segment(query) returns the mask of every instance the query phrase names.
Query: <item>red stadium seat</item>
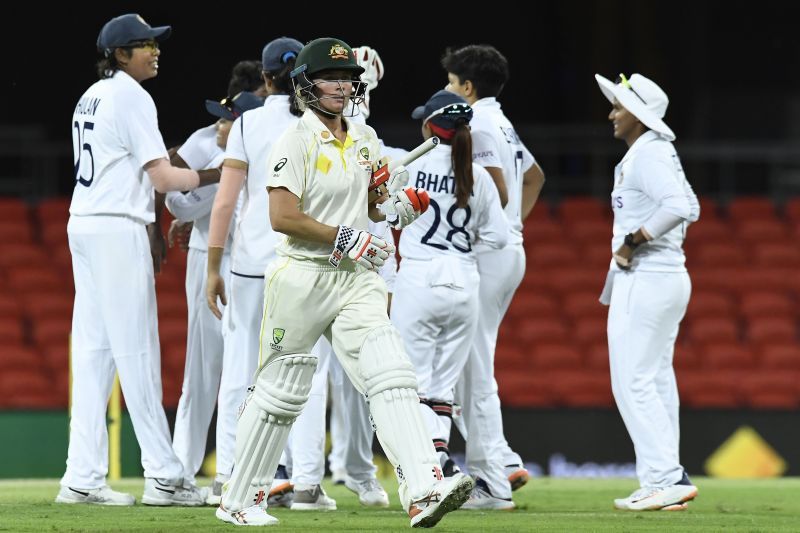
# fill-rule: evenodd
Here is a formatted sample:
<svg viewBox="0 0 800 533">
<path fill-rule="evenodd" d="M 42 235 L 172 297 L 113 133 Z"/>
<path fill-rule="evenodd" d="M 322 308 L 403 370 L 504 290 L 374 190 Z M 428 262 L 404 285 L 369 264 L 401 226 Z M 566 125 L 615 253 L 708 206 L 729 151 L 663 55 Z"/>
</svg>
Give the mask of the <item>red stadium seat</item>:
<svg viewBox="0 0 800 533">
<path fill-rule="evenodd" d="M 562 225 L 552 220 L 540 220 L 536 221 L 526 221 L 523 230 L 523 236 L 526 247 L 539 244 L 546 242 L 563 242 L 564 238 L 564 229 Z"/>
<path fill-rule="evenodd" d="M 597 243 L 610 243 L 612 236 L 612 227 L 610 223 L 607 224 L 599 223 L 595 220 L 576 220 L 572 221 L 565 221 L 569 236 L 569 240 L 576 241 L 582 244 Z"/>
<path fill-rule="evenodd" d="M 681 343 L 676 343 L 673 354 L 673 367 L 679 370 L 687 370 L 696 369 L 700 364 L 699 357 L 696 350 L 692 346 Z"/>
<path fill-rule="evenodd" d="M 42 225 L 53 223 L 61 223 L 65 228 L 69 218 L 69 210 L 71 198 L 65 197 L 63 198 L 53 198 L 42 200 L 35 208 L 35 212 L 38 219 Z"/>
<path fill-rule="evenodd" d="M 582 196 L 564 198 L 556 208 L 557 215 L 560 220 L 565 223 L 570 223 L 577 220 L 585 220 L 606 221 L 610 218 L 611 210 L 609 203 L 594 197 Z"/>
<path fill-rule="evenodd" d="M 61 221 L 50 221 L 43 224 L 41 228 L 41 236 L 44 243 L 50 246 L 68 246 L 68 242 L 67 227 L 65 223 Z"/>
<path fill-rule="evenodd" d="M 534 316 L 550 316 L 560 314 L 559 306 L 556 300 L 547 294 L 521 287 L 516 293 L 508 311 L 507 316 L 522 318 L 526 318 Z"/>
<path fill-rule="evenodd" d="M 185 292 L 170 291 L 165 289 L 162 289 L 157 292 L 157 304 L 159 319 L 175 318 L 185 320 L 187 319 L 187 305 Z"/>
<path fill-rule="evenodd" d="M 187 323 L 185 319 L 168 318 L 168 319 L 159 320 L 159 338 L 162 345 L 174 343 L 177 344 L 185 344 L 187 335 Z"/>
<path fill-rule="evenodd" d="M 800 371 L 800 344 L 796 342 L 773 342 L 769 341 L 761 345 L 759 352 L 759 363 L 762 369 L 779 370 Z"/>
<path fill-rule="evenodd" d="M 2 357 L 0 357 L 0 374 L 19 369 L 36 369 L 39 365 L 39 358 L 37 353 L 30 348 L 22 345 L 6 343 L 4 341 L 2 349 Z"/>
<path fill-rule="evenodd" d="M 744 265 L 747 261 L 747 256 L 744 250 L 738 243 L 732 242 L 710 242 L 697 247 L 688 257 L 687 261 L 692 265 L 699 264 L 706 266 L 737 266 Z"/>
<path fill-rule="evenodd" d="M 737 321 L 731 318 L 723 317 L 706 317 L 694 319 L 690 322 L 688 329 L 688 338 L 694 343 L 701 343 L 713 341 L 737 341 L 739 336 L 739 327 Z"/>
<path fill-rule="evenodd" d="M 45 318 L 72 318 L 74 298 L 73 295 L 65 292 L 31 292 L 26 294 L 23 300 L 23 308 L 26 316 L 35 321 Z"/>
<path fill-rule="evenodd" d="M 704 368 L 719 370 L 729 370 L 746 369 L 750 368 L 754 365 L 755 359 L 752 351 L 749 346 L 736 342 L 722 342 L 710 343 L 704 344 L 701 353 L 701 361 Z"/>
<path fill-rule="evenodd" d="M 587 265 L 590 269 L 604 270 L 608 270 L 612 255 L 610 240 L 605 243 L 587 243 L 580 249 L 580 263 Z"/>
<path fill-rule="evenodd" d="M 728 293 L 723 291 L 703 290 L 697 290 L 692 293 L 687 312 L 687 316 L 691 319 L 703 317 L 716 317 L 718 316 L 731 317 L 735 314 L 736 307 L 733 299 Z"/>
<path fill-rule="evenodd" d="M 21 307 L 16 298 L 8 294 L 0 293 L 0 322 L 19 320 L 21 313 Z"/>
<path fill-rule="evenodd" d="M 55 375 L 60 375 L 69 371 L 69 342 L 57 341 L 40 346 L 40 354 L 46 365 Z"/>
<path fill-rule="evenodd" d="M 797 323 L 794 317 L 752 317 L 747 323 L 747 336 L 753 343 L 762 343 L 768 341 L 797 341 Z"/>
<path fill-rule="evenodd" d="M 534 243 L 527 248 L 526 255 L 526 271 L 535 271 L 542 267 L 557 267 L 567 265 L 573 265 L 578 261 L 579 257 L 578 249 L 566 243 Z"/>
<path fill-rule="evenodd" d="M 583 267 L 568 267 L 555 270 L 551 270 L 547 273 L 548 278 L 544 280 L 545 287 L 549 287 L 561 293 L 581 290 L 596 291 L 598 298 L 605 282 L 606 272 L 602 270 L 594 270 Z"/>
<path fill-rule="evenodd" d="M 46 290 L 63 292 L 71 289 L 71 282 L 62 278 L 55 269 L 49 266 L 44 266 L 28 265 L 8 269 L 8 281 L 10 286 L 20 293 L 39 292 Z"/>
<path fill-rule="evenodd" d="M 6 245 L 11 244 L 29 244 L 33 242 L 33 230 L 30 224 L 27 220 L 15 220 L 13 221 L 4 221 L 0 222 L 0 242 Z"/>
<path fill-rule="evenodd" d="M 560 371 L 549 373 L 552 388 L 558 405 L 570 407 L 610 407 L 614 405 L 614 401 L 611 389 L 610 377 L 608 373 L 593 371 Z"/>
<path fill-rule="evenodd" d="M 534 368 L 546 371 L 552 369 L 579 369 L 581 366 L 581 352 L 570 343 L 541 342 L 543 343 L 536 343 L 532 348 L 532 352 L 530 360 Z"/>
<path fill-rule="evenodd" d="M 798 246 L 798 241 L 793 239 L 791 242 L 768 243 L 756 243 L 754 246 L 754 255 L 756 263 L 762 265 L 776 267 L 800 268 L 800 249 Z"/>
<path fill-rule="evenodd" d="M 717 203 L 713 198 L 706 196 L 701 196 L 698 198 L 701 210 L 700 215 L 701 219 L 714 219 L 719 217 L 719 207 Z"/>
<path fill-rule="evenodd" d="M 608 307 L 600 303 L 598 299 L 599 295 L 598 291 L 593 291 L 578 291 L 567 293 L 562 300 L 562 307 L 566 315 L 574 319 L 578 318 L 587 317 L 599 318 L 605 320 L 608 314 Z"/>
<path fill-rule="evenodd" d="M 32 265 L 43 265 L 49 263 L 49 255 L 42 247 L 32 244 L 10 244 L 4 243 L 0 245 L 0 267 L 8 268 L 21 267 L 28 267 Z"/>
<path fill-rule="evenodd" d="M 542 407 L 551 407 L 556 403 L 551 391 L 549 375 L 536 375 L 530 372 L 523 373 L 516 371 L 512 372 L 504 371 L 496 374 L 501 401 L 504 406 L 533 408 Z"/>
<path fill-rule="evenodd" d="M 71 331 L 71 317 L 52 317 L 38 320 L 33 324 L 33 338 L 36 345 L 41 347 L 53 344 L 68 344 Z"/>
<path fill-rule="evenodd" d="M 513 334 L 515 339 L 524 345 L 528 345 L 541 342 L 554 341 L 566 341 L 568 337 L 568 330 L 565 324 L 559 318 L 545 317 L 532 317 L 521 323 Z"/>
<path fill-rule="evenodd" d="M 754 246 L 756 243 L 761 244 L 768 242 L 773 243 L 785 243 L 789 238 L 789 230 L 786 224 L 777 219 L 748 219 L 740 221 L 736 228 L 736 236 L 740 239 L 745 242 L 747 246 Z"/>
<path fill-rule="evenodd" d="M 676 377 L 682 406 L 697 408 L 727 408 L 732 409 L 740 407 L 744 404 L 738 385 L 744 373 L 728 372 L 702 373 L 693 372 L 682 372 Z"/>
<path fill-rule="evenodd" d="M 570 337 L 574 340 L 584 345 L 600 342 L 607 340 L 607 317 L 593 317 L 589 316 L 576 319 L 570 333 Z"/>
<path fill-rule="evenodd" d="M 609 354 L 607 341 L 596 341 L 590 345 L 586 351 L 585 364 L 587 368 L 607 372 L 609 371 Z"/>
<path fill-rule="evenodd" d="M 22 324 L 19 318 L 11 318 L 11 319 L 0 321 L 0 345 L 4 347 L 21 344 L 23 340 L 23 333 Z"/>
<path fill-rule="evenodd" d="M 784 292 L 770 291 L 755 291 L 742 293 L 741 302 L 739 307 L 740 313 L 749 319 L 763 317 L 792 317 L 795 313 L 795 305 L 793 299 Z"/>
<path fill-rule="evenodd" d="M 800 407 L 800 389 L 797 384 L 800 377 L 800 373 L 796 372 L 792 373 L 784 371 L 773 371 L 744 375 L 740 385 L 748 407 L 756 409 L 789 409 L 794 410 Z"/>
<path fill-rule="evenodd" d="M 691 224 L 687 231 L 687 236 L 686 240 L 687 244 L 698 243 L 710 243 L 725 240 L 730 238 L 732 230 L 729 224 L 723 222 L 717 219 L 705 219 L 701 213 L 701 218 L 696 222 Z"/>
<path fill-rule="evenodd" d="M 731 219 L 738 220 L 767 219 L 772 219 L 776 218 L 776 212 L 774 203 L 769 198 L 759 197 L 739 197 L 732 200 L 728 205 L 726 209 L 728 215 Z"/>
<path fill-rule="evenodd" d="M 29 210 L 27 204 L 19 198 L 13 197 L 0 197 L 0 222 L 13 222 L 20 221 L 28 223 Z"/>
<path fill-rule="evenodd" d="M 789 199 L 784 206 L 783 210 L 786 218 L 794 223 L 800 223 L 800 196 L 796 196 L 796 197 Z"/>
</svg>

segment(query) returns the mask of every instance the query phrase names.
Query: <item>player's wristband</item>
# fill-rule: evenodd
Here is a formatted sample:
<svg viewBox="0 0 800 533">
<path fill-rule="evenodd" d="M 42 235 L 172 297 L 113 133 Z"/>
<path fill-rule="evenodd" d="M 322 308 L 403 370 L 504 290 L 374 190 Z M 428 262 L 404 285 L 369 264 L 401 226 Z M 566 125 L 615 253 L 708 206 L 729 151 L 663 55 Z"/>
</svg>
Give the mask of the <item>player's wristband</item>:
<svg viewBox="0 0 800 533">
<path fill-rule="evenodd" d="M 353 229 L 347 226 L 339 225 L 337 235 L 334 247 L 329 258 L 329 262 L 333 267 L 338 268 L 339 265 L 346 252 L 346 249 L 354 233 Z"/>
</svg>

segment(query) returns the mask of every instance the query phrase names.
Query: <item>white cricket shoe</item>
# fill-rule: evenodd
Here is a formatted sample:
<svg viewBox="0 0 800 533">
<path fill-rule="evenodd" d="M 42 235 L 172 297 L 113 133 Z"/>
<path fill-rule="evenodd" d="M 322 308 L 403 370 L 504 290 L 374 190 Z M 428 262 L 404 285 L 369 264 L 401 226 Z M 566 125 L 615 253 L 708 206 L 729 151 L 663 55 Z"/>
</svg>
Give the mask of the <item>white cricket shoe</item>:
<svg viewBox="0 0 800 533">
<path fill-rule="evenodd" d="M 411 503 L 408 514 L 411 519 L 411 527 L 418 528 L 423 527 L 427 528 L 435 526 L 446 514 L 459 508 L 469 497 L 475 483 L 472 478 L 462 473 L 458 473 L 453 476 L 436 482 L 426 496 Z"/>
<path fill-rule="evenodd" d="M 527 483 L 531 477 L 529 473 L 521 464 L 513 464 L 504 466 L 504 471 L 510 483 L 512 491 L 516 491 Z"/>
<path fill-rule="evenodd" d="M 614 508 L 622 510 L 638 511 L 653 510 L 684 510 L 688 507 L 686 502 L 693 500 L 699 492 L 695 486 L 689 485 L 677 484 L 666 487 L 644 487 L 636 490 L 629 497 L 620 499 L 615 499 L 614 504 Z"/>
<path fill-rule="evenodd" d="M 295 485 L 293 500 L 290 507 L 291 510 L 320 510 L 325 511 L 337 509 L 336 501 L 328 496 L 320 485 Z"/>
<path fill-rule="evenodd" d="M 279 523 L 278 519 L 270 515 L 259 505 L 254 505 L 246 508 L 240 511 L 230 512 L 221 505 L 216 510 L 216 517 L 221 520 L 235 525 L 246 526 L 262 526 L 275 525 Z"/>
<path fill-rule="evenodd" d="M 62 486 L 55 500 L 56 503 L 76 504 L 81 503 L 114 506 L 131 506 L 135 504 L 135 499 L 133 495 L 112 490 L 108 485 L 94 489 L 78 489 L 66 486 Z"/>
<path fill-rule="evenodd" d="M 184 485 L 181 480 L 170 480 L 151 478 L 146 478 L 144 492 L 142 498 L 142 504 L 146 505 L 161 506 L 200 506 L 205 505 L 208 494 L 207 489 L 200 489 L 194 485 L 190 484 Z"/>
<path fill-rule="evenodd" d="M 388 495 L 376 478 L 370 478 L 364 481 L 356 481 L 349 477 L 345 478 L 345 486 L 350 490 L 359 496 L 359 501 L 362 505 L 374 507 L 389 507 L 389 502 Z"/>
<path fill-rule="evenodd" d="M 468 510 L 510 510 L 515 508 L 514 502 L 510 499 L 500 498 L 493 495 L 486 482 L 482 479 L 476 479 L 475 486 L 469 498 L 461 507 L 461 509 Z"/>
</svg>

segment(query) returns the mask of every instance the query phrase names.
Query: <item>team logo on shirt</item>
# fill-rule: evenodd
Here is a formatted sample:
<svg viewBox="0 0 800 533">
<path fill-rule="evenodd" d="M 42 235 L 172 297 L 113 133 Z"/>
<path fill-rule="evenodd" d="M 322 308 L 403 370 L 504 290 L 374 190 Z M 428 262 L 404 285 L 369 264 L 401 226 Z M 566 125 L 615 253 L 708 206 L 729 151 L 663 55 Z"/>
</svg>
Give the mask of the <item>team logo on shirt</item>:
<svg viewBox="0 0 800 533">
<path fill-rule="evenodd" d="M 364 160 L 369 160 L 369 151 L 368 147 L 364 146 L 359 151 L 359 153 Z"/>
<path fill-rule="evenodd" d="M 330 48 L 329 55 L 332 59 L 348 59 L 348 54 L 347 50 L 342 44 L 336 43 Z"/>
<path fill-rule="evenodd" d="M 287 162 L 287 157 L 282 157 L 275 166 L 274 169 L 275 172 L 279 172 L 285 165 Z"/>
<path fill-rule="evenodd" d="M 273 331 L 273 340 L 275 344 L 280 344 L 280 343 L 284 337 L 285 331 L 285 329 L 279 328 L 274 328 Z"/>
</svg>

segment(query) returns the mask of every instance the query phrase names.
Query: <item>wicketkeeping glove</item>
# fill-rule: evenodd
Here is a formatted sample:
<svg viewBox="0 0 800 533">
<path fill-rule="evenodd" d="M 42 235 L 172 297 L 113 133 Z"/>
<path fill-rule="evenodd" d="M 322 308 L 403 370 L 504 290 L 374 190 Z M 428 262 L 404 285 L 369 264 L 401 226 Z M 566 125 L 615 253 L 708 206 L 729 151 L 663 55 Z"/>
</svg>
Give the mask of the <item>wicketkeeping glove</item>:
<svg viewBox="0 0 800 533">
<path fill-rule="evenodd" d="M 386 201 L 379 205 L 379 209 L 383 212 L 389 225 L 396 229 L 401 229 L 409 225 L 425 212 L 429 206 L 430 202 L 430 198 L 426 190 L 420 188 L 406 187 L 406 188 L 390 195 Z"/>
<path fill-rule="evenodd" d="M 395 250 L 394 246 L 367 231 L 359 230 L 346 226 L 339 226 L 335 245 L 329 259 L 331 265 L 337 268 L 345 254 L 355 262 L 370 270 L 378 270 Z"/>
</svg>

